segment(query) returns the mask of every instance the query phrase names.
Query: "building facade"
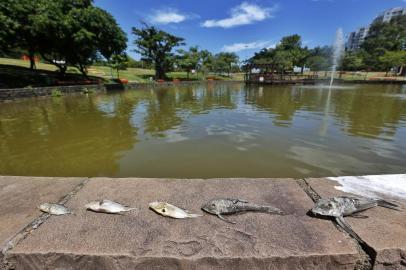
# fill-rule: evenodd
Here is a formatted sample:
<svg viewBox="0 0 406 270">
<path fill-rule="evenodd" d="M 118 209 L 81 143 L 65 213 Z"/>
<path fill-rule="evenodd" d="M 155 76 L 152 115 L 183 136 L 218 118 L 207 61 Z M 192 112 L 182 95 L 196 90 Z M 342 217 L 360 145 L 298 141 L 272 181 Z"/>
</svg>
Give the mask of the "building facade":
<svg viewBox="0 0 406 270">
<path fill-rule="evenodd" d="M 369 24 L 368 26 L 362 27 L 355 31 L 350 33 L 347 40 L 346 46 L 346 50 L 349 51 L 357 51 L 360 47 L 368 34 L 370 26 Z M 381 22 L 389 22 L 395 17 L 403 15 L 406 15 L 406 8 L 402 7 L 398 7 L 386 10 L 381 13 L 374 19 L 372 23 Z"/>
<path fill-rule="evenodd" d="M 397 8 L 394 8 L 386 10 L 378 15 L 374 20 L 373 22 L 389 22 L 395 17 L 403 15 L 406 15 L 406 8 L 399 7 L 395 7 Z"/>
<path fill-rule="evenodd" d="M 367 27 L 362 27 L 360 28 L 356 31 L 350 33 L 346 44 L 346 50 L 351 51 L 355 51 L 359 49 L 364 40 L 367 35 L 369 30 L 369 26 Z"/>
</svg>

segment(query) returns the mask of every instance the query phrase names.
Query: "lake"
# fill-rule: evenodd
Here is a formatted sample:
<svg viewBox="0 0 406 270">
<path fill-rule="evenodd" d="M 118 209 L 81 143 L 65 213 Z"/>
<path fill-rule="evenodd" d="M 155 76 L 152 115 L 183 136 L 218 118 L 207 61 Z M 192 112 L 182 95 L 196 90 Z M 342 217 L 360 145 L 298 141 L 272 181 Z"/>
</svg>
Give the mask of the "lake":
<svg viewBox="0 0 406 270">
<path fill-rule="evenodd" d="M 406 173 L 406 86 L 392 85 L 345 85 L 331 88 L 320 86 L 247 86 L 241 83 L 204 83 L 184 86 L 157 87 L 147 86 L 143 89 L 103 94 L 72 95 L 56 98 L 26 99 L 0 104 L 0 175 L 67 176 L 152 177 L 175 178 L 254 177 L 318 177 L 327 176 Z"/>
</svg>

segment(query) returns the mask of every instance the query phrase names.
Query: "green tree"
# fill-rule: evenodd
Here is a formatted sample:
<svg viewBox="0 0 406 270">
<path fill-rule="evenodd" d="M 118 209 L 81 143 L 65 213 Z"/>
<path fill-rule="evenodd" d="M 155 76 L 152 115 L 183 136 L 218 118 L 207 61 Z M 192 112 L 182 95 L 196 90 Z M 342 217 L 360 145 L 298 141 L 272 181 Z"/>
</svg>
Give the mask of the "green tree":
<svg viewBox="0 0 406 270">
<path fill-rule="evenodd" d="M 279 51 L 283 51 L 288 52 L 289 56 L 289 60 L 292 61 L 293 66 L 301 67 L 301 73 L 303 73 L 304 67 L 306 63 L 307 58 L 311 55 L 307 47 L 302 47 L 301 35 L 294 34 L 296 35 L 292 35 L 288 36 L 282 38 L 276 49 Z M 287 53 L 282 53 L 286 55 L 287 57 Z"/>
<path fill-rule="evenodd" d="M 385 54 L 379 57 L 379 60 L 382 64 L 386 71 L 386 76 L 387 76 L 390 69 L 396 67 L 401 67 L 405 65 L 406 63 L 406 51 L 386 51 Z"/>
<path fill-rule="evenodd" d="M 394 18 L 389 22 L 376 22 L 371 25 L 369 32 L 362 45 L 361 48 L 364 52 L 364 61 L 367 67 L 376 70 L 381 70 L 384 68 L 386 68 L 384 63 L 380 62 L 380 57 L 384 55 L 388 51 L 399 51 L 403 49 L 405 44 L 406 36 L 406 15 L 402 15 Z"/>
<path fill-rule="evenodd" d="M 41 1 L 19 0 L 13 1 L 1 1 L 0 6 L 0 46 L 7 50 L 13 47 L 19 47 L 26 50 L 30 58 L 30 65 L 32 69 L 35 68 L 34 55 L 37 48 L 37 37 L 32 29 L 33 22 L 38 12 L 38 7 Z"/>
<path fill-rule="evenodd" d="M 113 54 L 109 61 L 109 66 L 113 69 L 115 69 L 117 74 L 117 78 L 120 78 L 119 70 L 126 70 L 128 66 L 129 62 L 129 59 L 125 53 L 121 54 Z"/>
<path fill-rule="evenodd" d="M 51 1 L 45 0 L 15 0 L 13 1 L 2 1 L 0 8 L 0 16 L 6 16 L 8 20 L 1 20 L 1 24 L 13 25 L 13 38 L 7 42 L 28 52 L 31 62 L 31 68 L 35 68 L 34 55 L 39 52 L 44 60 L 58 67 L 63 76 L 69 66 L 75 66 L 85 75 L 87 66 L 95 61 L 99 54 L 108 59 L 114 54 L 119 54 L 126 49 L 127 37 L 110 14 L 103 10 L 94 6 L 92 0 L 55 0 Z"/>
<path fill-rule="evenodd" d="M 326 71 L 329 67 L 329 62 L 327 58 L 323 56 L 319 55 L 313 55 L 308 58 L 306 62 L 307 66 L 313 71 L 315 72 L 320 71 Z"/>
<path fill-rule="evenodd" d="M 74 1 L 60 0 L 53 1 L 39 0 L 41 3 L 38 9 L 38 14 L 35 18 L 33 24 L 33 31 L 37 38 L 38 46 L 38 50 L 43 59 L 59 68 L 62 75 L 64 74 L 68 66 L 76 66 L 85 76 L 87 72 L 87 66 L 93 63 L 97 59 L 97 55 L 100 54 L 108 60 L 114 54 L 120 54 L 125 50 L 127 39 L 125 34 L 111 15 L 105 11 L 92 5 L 92 1 L 88 0 L 78 0 Z"/>
<path fill-rule="evenodd" d="M 232 66 L 238 64 L 239 58 L 235 53 L 227 52 L 222 52 L 220 53 L 215 55 L 215 61 L 218 69 L 219 69 L 222 71 L 226 70 L 228 74 L 229 77 L 231 72 Z"/>
<path fill-rule="evenodd" d="M 136 51 L 143 57 L 141 59 L 153 64 L 155 69 L 155 75 L 156 79 L 164 79 L 166 76 L 166 72 L 172 63 L 174 56 L 172 52 L 173 48 L 184 44 L 184 39 L 170 34 L 166 32 L 144 23 L 143 28 L 137 28 L 133 27 L 132 32 L 136 37 L 134 43 L 137 47 Z"/>
<path fill-rule="evenodd" d="M 199 51 L 197 46 L 193 47 L 190 47 L 189 50 L 180 49 L 178 52 L 177 63 L 179 67 L 187 72 L 187 78 L 189 78 L 189 73 L 190 75 L 191 70 L 197 70 L 200 63 L 201 58 L 201 54 Z"/>
<path fill-rule="evenodd" d="M 214 65 L 214 58 L 211 52 L 207 50 L 202 50 L 201 52 L 200 50 L 201 67 L 203 74 L 204 77 L 206 77 L 208 72 L 213 71 Z"/>
<path fill-rule="evenodd" d="M 342 62 L 342 69 L 346 71 L 358 71 L 363 68 L 364 65 L 362 56 L 358 53 L 348 52 L 344 55 Z"/>
<path fill-rule="evenodd" d="M 0 1 L 0 53 L 4 53 L 9 51 L 13 46 L 15 42 L 16 33 L 15 31 L 18 25 L 17 21 L 15 20 L 13 12 L 14 8 L 12 1 Z"/>
</svg>

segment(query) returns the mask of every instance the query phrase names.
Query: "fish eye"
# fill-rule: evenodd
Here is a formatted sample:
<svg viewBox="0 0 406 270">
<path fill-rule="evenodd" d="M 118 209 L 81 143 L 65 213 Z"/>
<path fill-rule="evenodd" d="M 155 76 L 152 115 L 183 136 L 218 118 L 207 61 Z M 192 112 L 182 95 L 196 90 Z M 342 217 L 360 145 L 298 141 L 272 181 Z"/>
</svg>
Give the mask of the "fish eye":
<svg viewBox="0 0 406 270">
<path fill-rule="evenodd" d="M 215 207 L 216 205 L 214 203 L 210 206 Z"/>
<path fill-rule="evenodd" d="M 164 209 L 162 209 L 162 212 L 165 213 L 167 211 Z"/>
</svg>

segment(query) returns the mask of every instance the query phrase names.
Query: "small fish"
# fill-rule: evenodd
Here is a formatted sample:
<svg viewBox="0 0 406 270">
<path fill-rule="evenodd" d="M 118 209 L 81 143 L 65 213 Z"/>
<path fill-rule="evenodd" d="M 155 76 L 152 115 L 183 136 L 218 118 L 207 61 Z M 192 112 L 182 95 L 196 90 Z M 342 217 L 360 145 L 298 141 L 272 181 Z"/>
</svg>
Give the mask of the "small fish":
<svg viewBox="0 0 406 270">
<path fill-rule="evenodd" d="M 108 213 L 113 214 L 117 214 L 122 212 L 126 212 L 137 209 L 135 208 L 130 208 L 119 203 L 113 201 L 107 200 L 103 199 L 105 200 L 95 201 L 91 202 L 85 205 L 88 210 L 91 210 L 95 212 Z"/>
<path fill-rule="evenodd" d="M 176 219 L 193 218 L 200 217 L 203 215 L 189 213 L 187 210 L 183 209 L 180 208 L 168 203 L 164 202 L 158 202 L 157 201 L 149 203 L 149 208 L 162 215 L 167 217 L 171 217 Z"/>
<path fill-rule="evenodd" d="M 210 201 L 202 207 L 202 210 L 211 214 L 216 215 L 222 220 L 230 223 L 235 224 L 235 222 L 229 221 L 222 216 L 224 214 L 232 214 L 249 211 L 253 211 L 283 215 L 285 214 L 279 209 L 272 206 L 259 205 L 251 203 L 247 201 L 239 199 L 224 199 L 214 199 Z"/>
<path fill-rule="evenodd" d="M 360 217 L 354 214 L 378 206 L 388 208 L 399 211 L 398 205 L 379 199 L 361 198 L 341 196 L 342 197 L 335 197 L 327 199 L 321 199 L 317 201 L 315 205 L 311 211 L 316 214 L 324 216 L 339 217 L 351 216 Z"/>
<path fill-rule="evenodd" d="M 64 206 L 60 204 L 50 203 L 44 203 L 40 205 L 39 208 L 42 212 L 48 213 L 52 215 L 59 215 L 72 214 L 72 213 L 69 209 Z"/>
</svg>

